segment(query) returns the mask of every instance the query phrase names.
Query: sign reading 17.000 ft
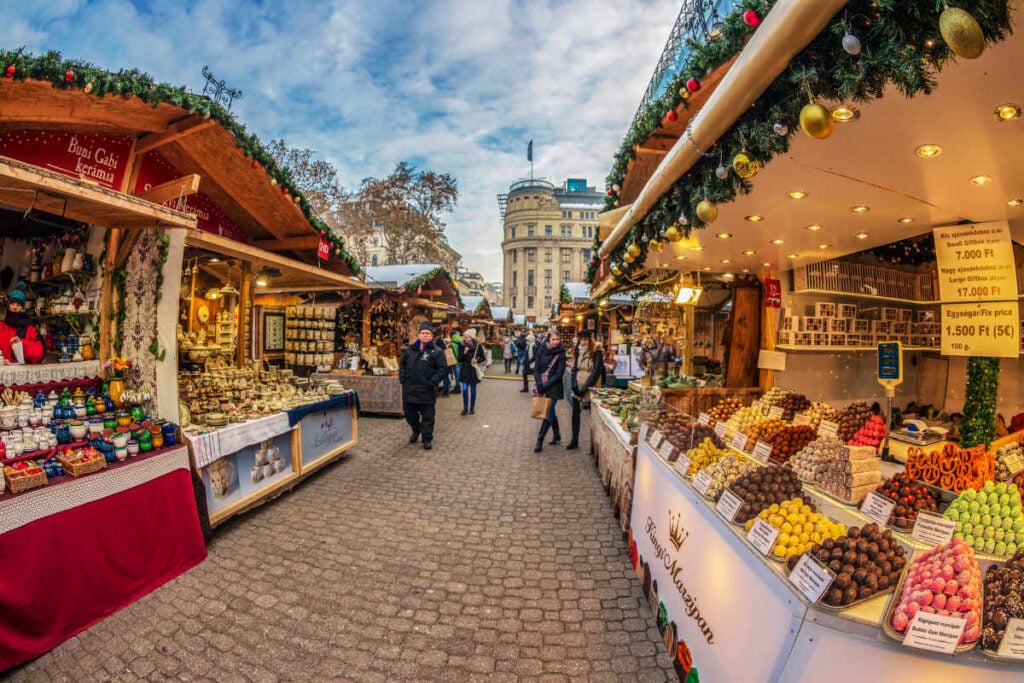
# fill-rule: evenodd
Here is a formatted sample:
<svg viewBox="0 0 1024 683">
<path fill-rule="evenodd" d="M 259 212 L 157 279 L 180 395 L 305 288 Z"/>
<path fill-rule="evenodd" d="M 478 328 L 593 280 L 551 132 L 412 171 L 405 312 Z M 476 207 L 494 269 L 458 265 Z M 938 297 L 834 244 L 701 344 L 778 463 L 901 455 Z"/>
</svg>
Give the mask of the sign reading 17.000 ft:
<svg viewBox="0 0 1024 683">
<path fill-rule="evenodd" d="M 996 222 L 934 229 L 940 298 L 943 302 L 941 320 L 941 351 L 942 355 L 1016 357 L 1020 350 L 1020 322 L 1016 273 L 1012 244 L 1007 222 Z"/>
</svg>

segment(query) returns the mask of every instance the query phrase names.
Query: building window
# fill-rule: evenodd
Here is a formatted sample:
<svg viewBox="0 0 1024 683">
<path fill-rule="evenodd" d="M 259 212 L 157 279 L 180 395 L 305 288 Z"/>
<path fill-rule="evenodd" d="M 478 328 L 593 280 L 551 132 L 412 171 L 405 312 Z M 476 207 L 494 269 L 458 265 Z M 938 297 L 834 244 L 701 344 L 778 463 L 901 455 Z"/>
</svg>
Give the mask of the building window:
<svg viewBox="0 0 1024 683">
<path fill-rule="evenodd" d="M 535 272 L 532 268 L 527 271 L 527 287 L 535 287 Z"/>
<path fill-rule="evenodd" d="M 572 238 L 572 225 L 562 224 L 561 227 L 561 238 Z"/>
<path fill-rule="evenodd" d="M 560 249 L 560 257 L 561 263 L 566 264 L 571 262 L 571 249 Z"/>
<path fill-rule="evenodd" d="M 553 226 L 549 224 L 545 226 L 545 236 L 549 237 L 553 236 Z"/>
<path fill-rule="evenodd" d="M 545 309 L 549 309 L 552 308 L 552 298 L 550 295 L 546 296 L 545 297 Z"/>
<path fill-rule="evenodd" d="M 513 270 L 512 275 L 512 286 L 514 289 L 517 288 L 517 278 L 518 272 Z"/>
<path fill-rule="evenodd" d="M 517 298 L 514 294 L 511 299 L 511 307 L 514 311 L 517 305 Z"/>
<path fill-rule="evenodd" d="M 527 297 L 527 310 L 533 309 L 534 305 L 534 296 L 530 295 L 528 296 Z"/>
<path fill-rule="evenodd" d="M 533 237 L 534 235 L 535 229 L 535 225 L 533 224 L 528 224 L 527 227 L 527 236 L 529 237 Z"/>
<path fill-rule="evenodd" d="M 544 276 L 546 289 L 550 290 L 552 285 L 552 271 L 549 269 L 547 269 Z"/>
<path fill-rule="evenodd" d="M 569 270 L 563 270 L 562 273 L 562 283 L 564 284 L 570 282 L 571 278 L 571 271 Z"/>
<path fill-rule="evenodd" d="M 510 239 L 515 239 L 516 237 L 516 228 L 514 225 L 510 230 Z"/>
<path fill-rule="evenodd" d="M 553 254 L 553 250 L 550 248 L 546 248 L 545 251 L 545 261 L 546 263 L 550 263 L 552 262 Z"/>
<path fill-rule="evenodd" d="M 513 264 L 517 263 L 518 259 L 517 258 L 517 249 L 512 248 L 511 251 L 512 262 Z"/>
<path fill-rule="evenodd" d="M 582 251 L 583 261 L 585 265 L 588 264 L 591 259 L 591 249 L 585 247 Z"/>
<path fill-rule="evenodd" d="M 533 263 L 536 259 L 536 248 L 527 248 L 527 261 Z"/>
</svg>

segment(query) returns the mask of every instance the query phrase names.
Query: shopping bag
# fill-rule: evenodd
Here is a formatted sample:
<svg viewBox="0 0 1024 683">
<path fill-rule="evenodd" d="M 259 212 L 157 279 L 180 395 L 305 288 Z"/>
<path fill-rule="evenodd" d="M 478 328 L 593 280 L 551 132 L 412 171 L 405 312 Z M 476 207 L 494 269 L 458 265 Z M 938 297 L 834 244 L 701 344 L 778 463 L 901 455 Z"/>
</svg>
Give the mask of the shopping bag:
<svg viewBox="0 0 1024 683">
<path fill-rule="evenodd" d="M 444 350 L 447 366 L 450 367 L 456 365 L 457 363 L 453 349 L 447 346 Z"/>
<path fill-rule="evenodd" d="M 531 400 L 531 417 L 538 419 L 546 419 L 550 408 L 551 400 L 550 398 L 543 396 L 534 396 Z"/>
<path fill-rule="evenodd" d="M 477 364 L 473 364 L 478 380 L 481 381 L 484 379 L 485 373 L 485 369 Z"/>
</svg>

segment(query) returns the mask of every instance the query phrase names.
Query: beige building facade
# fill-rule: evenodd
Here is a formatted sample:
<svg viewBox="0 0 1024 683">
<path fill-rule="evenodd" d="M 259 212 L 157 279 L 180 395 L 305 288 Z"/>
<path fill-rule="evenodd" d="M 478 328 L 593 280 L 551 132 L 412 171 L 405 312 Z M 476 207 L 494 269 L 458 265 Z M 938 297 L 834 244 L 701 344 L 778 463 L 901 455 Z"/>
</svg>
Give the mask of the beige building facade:
<svg viewBox="0 0 1024 683">
<path fill-rule="evenodd" d="M 594 236 L 598 230 L 598 215 L 603 208 L 604 194 L 587 185 L 585 179 L 568 179 L 560 188 L 545 180 L 520 180 L 511 185 L 507 194 L 498 196 L 503 223 L 503 303 L 516 314 L 523 314 L 540 324 L 548 323 L 553 307 L 557 306 L 562 283 L 581 281 L 590 259 Z"/>
</svg>

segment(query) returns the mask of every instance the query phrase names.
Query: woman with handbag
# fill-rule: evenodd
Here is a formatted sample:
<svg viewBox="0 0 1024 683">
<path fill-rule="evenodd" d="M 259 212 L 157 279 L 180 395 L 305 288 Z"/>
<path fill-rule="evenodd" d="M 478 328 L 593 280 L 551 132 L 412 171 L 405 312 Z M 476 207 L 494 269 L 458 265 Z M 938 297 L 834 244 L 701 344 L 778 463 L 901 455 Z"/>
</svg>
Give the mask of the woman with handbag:
<svg viewBox="0 0 1024 683">
<path fill-rule="evenodd" d="M 581 422 L 581 412 L 584 406 L 589 403 L 589 392 L 591 388 L 602 386 L 605 372 L 603 348 L 600 343 L 595 343 L 591 331 L 582 329 L 578 334 L 577 341 L 573 355 L 574 359 L 571 375 L 572 405 L 572 435 L 570 443 L 566 446 L 567 450 L 577 449 Z"/>
<path fill-rule="evenodd" d="M 551 445 L 561 442 L 556 409 L 557 400 L 564 398 L 563 379 L 566 368 L 566 358 L 565 349 L 561 344 L 560 336 L 557 331 L 551 331 L 545 343 L 538 343 L 535 350 L 533 365 L 536 395 L 534 400 L 547 398 L 549 402 L 545 417 L 540 428 L 534 450 L 535 454 L 541 452 L 544 439 L 549 429 L 553 430 Z"/>
<path fill-rule="evenodd" d="M 483 378 L 486 362 L 486 350 L 484 346 L 477 343 L 475 329 L 468 329 L 462 335 L 462 342 L 463 346 L 459 363 L 460 363 L 459 376 L 462 390 L 463 408 L 461 415 L 475 414 L 475 405 L 477 394 L 477 386 Z"/>
</svg>

